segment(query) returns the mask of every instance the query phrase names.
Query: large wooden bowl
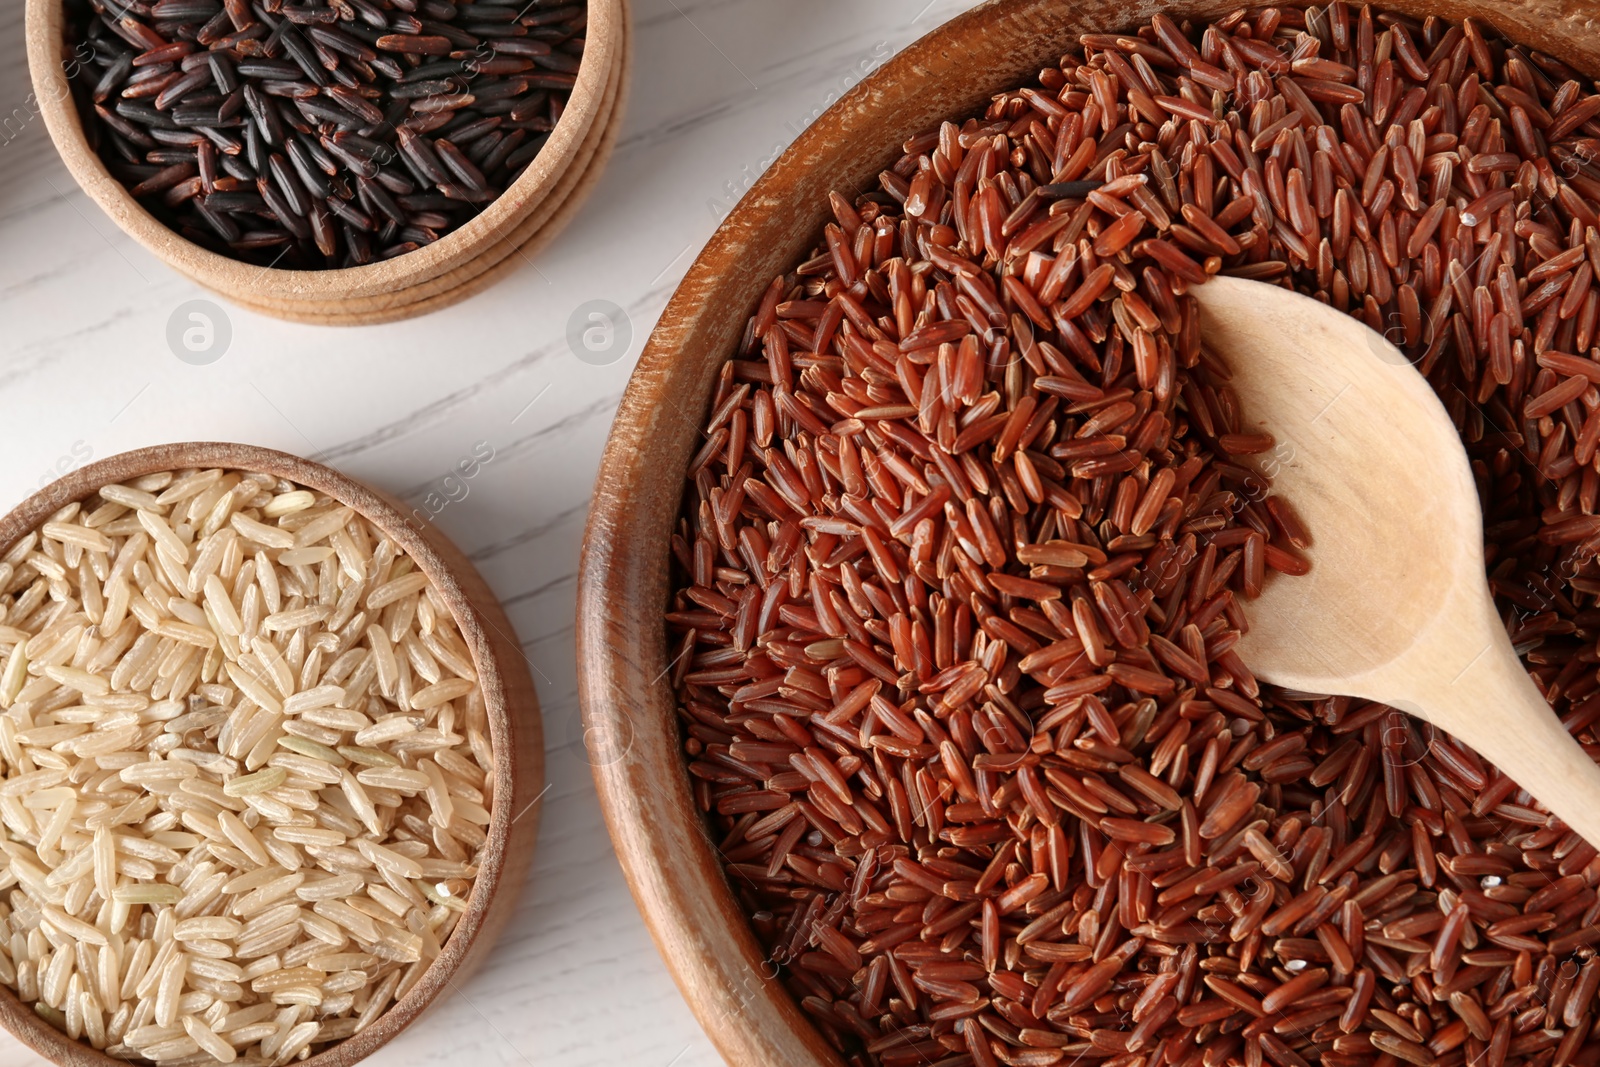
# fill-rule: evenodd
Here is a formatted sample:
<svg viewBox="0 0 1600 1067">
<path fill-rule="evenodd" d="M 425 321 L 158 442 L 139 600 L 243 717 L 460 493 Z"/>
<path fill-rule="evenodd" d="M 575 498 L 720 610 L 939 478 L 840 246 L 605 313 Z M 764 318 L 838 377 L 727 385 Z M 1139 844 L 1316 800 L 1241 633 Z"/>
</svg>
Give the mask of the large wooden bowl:
<svg viewBox="0 0 1600 1067">
<path fill-rule="evenodd" d="M 590 0 L 584 56 L 568 104 L 547 143 L 519 179 L 471 221 L 429 245 L 396 258 L 359 267 L 317 271 L 265 268 L 224 256 L 189 241 L 150 214 L 108 170 L 86 139 L 66 75 L 63 0 L 27 0 L 25 31 L 36 105 L 66 166 L 83 190 L 127 233 L 153 254 L 192 280 L 249 309 L 289 320 L 330 324 L 368 324 L 412 317 L 463 299 L 504 274 L 507 268 L 549 241 L 571 217 L 597 181 L 620 124 L 628 64 L 630 30 L 628 0 Z"/>
<path fill-rule="evenodd" d="M 1176 17 L 1216 18 L 1239 6 L 1237 0 L 991 0 L 925 36 L 857 86 L 805 131 L 754 186 L 718 229 L 679 287 L 645 347 L 616 417 L 593 497 L 581 569 L 577 627 L 582 704 L 600 798 L 622 866 L 644 918 L 691 1008 L 727 1061 L 737 1067 L 837 1067 L 840 1060 L 777 981 L 741 911 L 691 796 L 668 672 L 669 655 L 663 614 L 669 598 L 669 538 L 681 503 L 685 469 L 698 446 L 716 373 L 735 350 L 748 317 L 771 279 L 807 257 L 828 218 L 827 192 L 869 190 L 909 136 L 982 110 L 993 93 L 1016 86 L 1074 46 L 1080 33 L 1128 30 L 1164 10 Z M 1593 0 L 1388 0 L 1385 7 L 1416 15 L 1483 18 L 1514 38 L 1589 70 L 1600 70 L 1600 43 Z"/>
<path fill-rule="evenodd" d="M 66 504 L 87 498 L 103 486 L 166 470 L 217 467 L 265 472 L 327 494 L 365 517 L 403 549 L 437 588 L 469 648 L 483 690 L 494 756 L 491 820 L 468 904 L 436 959 L 413 988 L 364 1031 L 301 1062 L 306 1067 L 344 1067 L 371 1054 L 409 1026 L 451 985 L 461 980 L 490 952 L 514 907 L 535 846 L 543 778 L 543 727 L 528 663 L 500 604 L 464 554 L 430 523 L 416 519 L 405 505 L 328 467 L 276 450 L 235 443 L 189 442 L 151 447 L 118 454 L 75 470 L 36 493 L 0 519 L 0 555 Z M 50 1062 L 77 1067 L 111 1067 L 128 1063 L 100 1052 L 49 1025 L 11 991 L 0 986 L 0 1025 Z"/>
</svg>

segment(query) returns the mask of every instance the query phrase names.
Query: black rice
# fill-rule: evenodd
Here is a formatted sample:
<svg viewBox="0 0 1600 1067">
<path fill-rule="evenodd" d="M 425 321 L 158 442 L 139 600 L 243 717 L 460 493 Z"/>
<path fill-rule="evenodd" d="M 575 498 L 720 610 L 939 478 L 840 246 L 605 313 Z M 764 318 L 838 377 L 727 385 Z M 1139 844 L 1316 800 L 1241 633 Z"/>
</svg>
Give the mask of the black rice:
<svg viewBox="0 0 1600 1067">
<path fill-rule="evenodd" d="M 326 0 L 298 5 L 279 0 L 66 0 L 69 46 L 90 57 L 78 66 L 72 86 L 87 137 L 113 174 L 160 220 L 191 241 L 233 258 L 282 268 L 317 269 L 362 265 L 429 244 L 473 218 L 522 174 L 548 138 L 575 84 L 587 23 L 586 5 L 531 4 L 521 8 L 470 0 Z M 415 219 L 403 203 L 431 194 L 428 220 Z M 466 146 L 499 136 L 477 156 Z M 189 151 L 182 159 L 166 153 L 177 145 Z"/>
</svg>

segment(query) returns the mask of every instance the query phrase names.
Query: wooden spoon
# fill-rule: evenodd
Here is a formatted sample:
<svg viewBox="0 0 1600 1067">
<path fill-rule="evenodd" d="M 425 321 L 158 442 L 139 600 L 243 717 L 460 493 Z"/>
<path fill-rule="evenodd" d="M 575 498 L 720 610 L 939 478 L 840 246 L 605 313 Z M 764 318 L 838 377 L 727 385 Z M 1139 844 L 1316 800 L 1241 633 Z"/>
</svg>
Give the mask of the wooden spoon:
<svg viewBox="0 0 1600 1067">
<path fill-rule="evenodd" d="M 1251 626 L 1238 651 L 1260 679 L 1295 690 L 1368 698 L 1402 709 L 1458 737 L 1493 762 L 1592 844 L 1600 845 L 1600 769 L 1559 720 L 1525 671 L 1496 612 L 1486 580 L 1480 502 L 1461 439 L 1433 390 L 1399 350 L 1364 324 L 1310 298 L 1261 282 L 1219 277 L 1191 290 L 1201 305 L 1202 337 L 1229 367 L 1243 413 L 1275 438 L 1275 448 L 1259 458 L 1277 493 L 1292 505 L 1310 532 L 1312 569 L 1307 575 L 1270 581 L 1261 596 L 1245 605 Z"/>
</svg>

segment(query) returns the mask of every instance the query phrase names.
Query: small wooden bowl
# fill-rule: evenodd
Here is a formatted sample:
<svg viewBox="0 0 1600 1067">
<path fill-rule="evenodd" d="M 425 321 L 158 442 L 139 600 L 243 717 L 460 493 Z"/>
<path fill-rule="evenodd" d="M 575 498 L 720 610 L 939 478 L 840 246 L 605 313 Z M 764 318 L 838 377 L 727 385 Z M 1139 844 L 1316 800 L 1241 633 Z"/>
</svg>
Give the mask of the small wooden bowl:
<svg viewBox="0 0 1600 1067">
<path fill-rule="evenodd" d="M 333 305 L 320 300 L 264 306 L 240 298 L 237 302 L 255 311 L 303 322 L 330 325 L 391 321 L 423 314 L 453 304 L 487 287 L 526 261 L 558 235 L 582 205 L 604 167 L 621 127 L 620 115 L 626 99 L 627 79 L 620 75 L 608 83 L 599 118 L 591 124 L 572 161 L 545 198 L 503 239 L 486 245 L 480 254 L 451 270 L 397 292 L 344 300 Z M 632 39 L 625 19 L 621 48 L 614 56 L 620 72 L 631 67 Z"/>
<path fill-rule="evenodd" d="M 829 190 L 875 189 L 877 173 L 897 159 L 906 138 L 981 110 L 995 93 L 1016 86 L 1075 47 L 1080 33 L 1124 30 L 1163 10 L 1178 18 L 1217 18 L 1238 6 L 1237 0 L 1176 0 L 1128 4 L 1120 0 L 990 0 L 923 37 L 854 88 L 797 138 L 722 223 L 681 283 L 644 348 L 614 421 L 592 501 L 581 567 L 577 622 L 581 699 L 598 791 L 616 850 L 638 905 L 681 991 L 725 1060 L 734 1067 L 839 1067 L 841 1061 L 775 977 L 722 871 L 720 859 L 690 792 L 669 672 L 665 611 L 669 595 L 670 539 L 682 500 L 684 473 L 698 446 L 717 372 L 737 347 L 748 318 L 772 278 L 796 265 L 821 241 Z M 1600 40 L 1592 34 L 1593 0 L 1386 0 L 1385 7 L 1411 14 L 1484 18 L 1508 35 L 1590 71 L 1600 69 Z"/>
<path fill-rule="evenodd" d="M 547 143 L 520 178 L 470 222 L 419 250 L 365 266 L 318 271 L 265 268 L 224 256 L 189 241 L 150 214 L 108 170 L 86 140 L 67 77 L 62 0 L 27 0 L 25 31 L 35 101 L 61 157 L 83 190 L 129 235 L 175 270 L 243 307 L 293 321 L 356 325 L 378 323 L 415 316 L 467 297 L 504 273 L 503 261 L 519 252 L 525 257 L 555 235 L 594 186 L 614 140 L 627 73 L 630 30 L 628 0 L 589 0 L 585 51 L 569 102 Z"/>
<path fill-rule="evenodd" d="M 484 694 L 495 761 L 490 826 L 467 907 L 438 956 L 414 987 L 366 1029 L 301 1062 L 308 1067 L 346 1067 L 377 1050 L 413 1023 L 447 988 L 465 978 L 493 947 L 507 919 L 512 915 L 535 845 L 543 783 L 543 732 L 537 697 L 526 660 L 499 603 L 465 555 L 433 525 L 415 520 L 407 506 L 326 466 L 271 449 L 235 443 L 187 442 L 144 448 L 112 456 L 73 471 L 26 499 L 0 520 L 0 555 L 65 505 L 87 498 L 103 486 L 166 470 L 216 467 L 264 472 L 327 494 L 364 516 L 408 554 L 439 591 L 469 648 Z M 72 1067 L 125 1067 L 127 1061 L 110 1057 L 50 1026 L 10 990 L 0 986 L 0 1025 L 47 1060 Z"/>
</svg>

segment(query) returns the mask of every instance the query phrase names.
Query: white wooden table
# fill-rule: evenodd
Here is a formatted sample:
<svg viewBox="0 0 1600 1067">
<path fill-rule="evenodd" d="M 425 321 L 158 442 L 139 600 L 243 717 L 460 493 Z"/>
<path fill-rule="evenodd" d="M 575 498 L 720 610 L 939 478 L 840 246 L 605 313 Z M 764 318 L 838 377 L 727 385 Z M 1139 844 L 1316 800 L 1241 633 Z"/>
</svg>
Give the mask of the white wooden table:
<svg viewBox="0 0 1600 1067">
<path fill-rule="evenodd" d="M 482 295 L 417 321 L 358 329 L 301 327 L 219 305 L 210 342 L 185 303 L 209 297 L 133 244 L 77 188 L 57 158 L 28 94 L 19 0 L 0 9 L 0 512 L 73 466 L 139 446 L 182 439 L 238 440 L 320 458 L 427 511 L 472 558 L 505 604 L 534 669 L 548 736 L 548 781 L 537 858 L 518 913 L 484 967 L 370 1063 L 381 1064 L 693 1067 L 721 1062 L 683 1003 L 638 916 L 611 852 L 586 762 L 576 697 L 574 638 L 575 573 L 589 495 L 612 415 L 642 344 L 671 292 L 723 215 L 792 138 L 862 76 L 972 0 L 635 0 L 635 59 L 624 129 L 606 174 L 576 220 L 554 243 Z M 608 348 L 602 329 L 579 354 L 568 344 L 569 319 L 586 326 L 589 301 L 610 301 L 627 316 Z M 31 1052 L 0 1032 L 0 1067 L 38 1062 Z M 493 454 L 469 481 L 444 481 L 461 458 Z"/>
</svg>

